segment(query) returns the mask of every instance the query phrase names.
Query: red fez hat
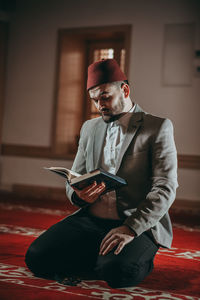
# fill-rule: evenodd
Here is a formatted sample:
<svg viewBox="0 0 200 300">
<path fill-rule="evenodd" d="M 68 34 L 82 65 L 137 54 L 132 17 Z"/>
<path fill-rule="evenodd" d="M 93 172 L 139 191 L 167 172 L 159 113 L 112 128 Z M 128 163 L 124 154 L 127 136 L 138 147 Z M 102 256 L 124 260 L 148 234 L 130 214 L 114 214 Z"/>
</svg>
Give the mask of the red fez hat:
<svg viewBox="0 0 200 300">
<path fill-rule="evenodd" d="M 115 59 L 106 59 L 94 63 L 90 65 L 89 64 L 88 70 L 87 89 L 87 90 L 91 89 L 91 88 L 105 83 L 109 83 L 118 81 L 122 81 L 127 80 L 127 79 L 125 75 L 121 70 L 118 64 Z"/>
</svg>

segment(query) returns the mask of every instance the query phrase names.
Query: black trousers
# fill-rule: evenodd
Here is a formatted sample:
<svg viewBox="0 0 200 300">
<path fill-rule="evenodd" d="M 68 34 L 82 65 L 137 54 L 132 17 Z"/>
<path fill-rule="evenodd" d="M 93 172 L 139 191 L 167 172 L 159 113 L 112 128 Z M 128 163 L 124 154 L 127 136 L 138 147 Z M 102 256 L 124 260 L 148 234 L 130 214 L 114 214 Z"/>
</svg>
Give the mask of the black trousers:
<svg viewBox="0 0 200 300">
<path fill-rule="evenodd" d="M 28 267 L 36 276 L 48 278 L 64 277 L 77 275 L 82 276 L 93 273 L 96 279 L 105 280 L 111 287 L 116 288 L 135 286 L 141 282 L 153 269 L 153 260 L 155 255 L 159 248 L 148 235 L 147 233 L 144 233 L 125 246 L 121 252 L 117 255 L 113 254 L 115 249 L 104 256 L 98 255 L 101 241 L 110 230 L 123 224 L 123 220 L 109 220 L 99 218 L 89 215 L 85 208 L 77 213 L 66 218 L 51 227 L 37 238 L 30 246 L 26 254 L 25 261 Z"/>
</svg>

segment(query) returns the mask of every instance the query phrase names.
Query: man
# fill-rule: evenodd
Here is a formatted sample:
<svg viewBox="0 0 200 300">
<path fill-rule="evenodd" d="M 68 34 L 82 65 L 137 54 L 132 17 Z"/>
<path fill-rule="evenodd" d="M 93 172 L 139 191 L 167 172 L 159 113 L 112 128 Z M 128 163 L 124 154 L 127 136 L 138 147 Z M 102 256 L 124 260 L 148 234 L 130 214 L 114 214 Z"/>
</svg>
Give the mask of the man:
<svg viewBox="0 0 200 300">
<path fill-rule="evenodd" d="M 100 167 L 125 179 L 129 185 L 118 190 L 105 193 L 105 183 L 95 183 L 81 190 L 73 189 L 68 183 L 66 186 L 67 194 L 72 203 L 82 209 L 54 225 L 33 242 L 26 255 L 26 262 L 29 268 L 38 276 L 48 277 L 52 278 L 86 274 L 91 271 L 99 278 L 105 280 L 112 287 L 118 288 L 138 285 L 152 271 L 154 256 L 160 247 L 170 247 L 172 240 L 172 230 L 168 210 L 174 200 L 177 186 L 177 157 L 173 134 L 173 127 L 171 121 L 147 114 L 136 104 L 131 101 L 130 90 L 125 74 L 121 71 L 116 61 L 112 59 L 97 62 L 89 66 L 87 86 L 91 100 L 100 112 L 101 117 L 90 120 L 84 123 L 81 132 L 78 151 L 71 170 L 83 174 Z"/>
</svg>

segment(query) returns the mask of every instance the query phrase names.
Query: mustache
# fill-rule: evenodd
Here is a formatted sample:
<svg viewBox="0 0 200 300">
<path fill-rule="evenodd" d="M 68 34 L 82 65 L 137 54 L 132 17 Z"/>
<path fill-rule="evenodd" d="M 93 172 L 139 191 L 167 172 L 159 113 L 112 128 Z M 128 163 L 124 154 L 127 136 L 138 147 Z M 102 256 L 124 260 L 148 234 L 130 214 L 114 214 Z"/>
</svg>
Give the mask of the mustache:
<svg viewBox="0 0 200 300">
<path fill-rule="evenodd" d="M 99 112 L 109 112 L 111 111 L 107 108 L 103 108 L 99 110 L 101 111 Z"/>
</svg>

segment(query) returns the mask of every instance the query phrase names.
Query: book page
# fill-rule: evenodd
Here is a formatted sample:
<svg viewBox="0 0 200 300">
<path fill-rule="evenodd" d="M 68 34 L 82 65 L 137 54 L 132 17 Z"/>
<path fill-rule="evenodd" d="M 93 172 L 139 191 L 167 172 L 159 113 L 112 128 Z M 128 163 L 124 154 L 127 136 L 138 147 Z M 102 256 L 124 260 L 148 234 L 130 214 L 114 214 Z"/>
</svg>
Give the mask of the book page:
<svg viewBox="0 0 200 300">
<path fill-rule="evenodd" d="M 72 178 L 75 178 L 80 176 L 82 176 L 74 171 L 72 171 L 63 167 L 44 167 L 44 169 L 46 169 L 56 173 L 66 178 L 67 178 L 68 181 L 71 181 Z"/>
</svg>

